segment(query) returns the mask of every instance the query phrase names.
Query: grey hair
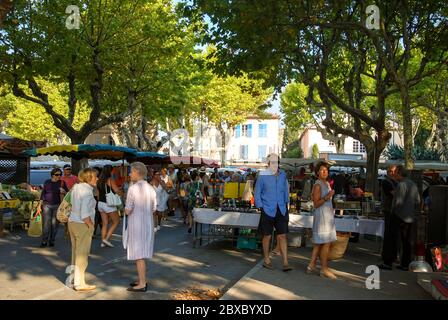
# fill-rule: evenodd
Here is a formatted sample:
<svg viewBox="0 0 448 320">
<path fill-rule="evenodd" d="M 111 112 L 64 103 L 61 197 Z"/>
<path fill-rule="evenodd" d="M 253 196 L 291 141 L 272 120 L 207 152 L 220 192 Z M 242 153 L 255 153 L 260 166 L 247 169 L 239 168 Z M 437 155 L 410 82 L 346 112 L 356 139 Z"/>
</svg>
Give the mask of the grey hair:
<svg viewBox="0 0 448 320">
<path fill-rule="evenodd" d="M 148 171 L 146 166 L 141 162 L 135 162 L 131 164 L 131 170 L 135 170 L 139 175 L 145 179 L 147 178 L 147 175 Z"/>
<path fill-rule="evenodd" d="M 280 156 L 276 153 L 272 153 L 270 154 L 266 157 L 266 159 L 268 164 L 270 164 L 272 160 L 273 160 L 279 163 L 280 161 Z"/>
</svg>

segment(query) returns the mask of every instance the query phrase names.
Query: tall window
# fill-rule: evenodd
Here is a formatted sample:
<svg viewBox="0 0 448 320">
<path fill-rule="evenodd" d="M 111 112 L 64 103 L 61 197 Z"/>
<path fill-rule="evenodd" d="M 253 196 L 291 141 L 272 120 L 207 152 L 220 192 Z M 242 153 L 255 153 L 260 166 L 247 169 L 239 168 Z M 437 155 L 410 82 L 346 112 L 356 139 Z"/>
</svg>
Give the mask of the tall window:
<svg viewBox="0 0 448 320">
<path fill-rule="evenodd" d="M 235 128 L 235 137 L 238 138 L 241 136 L 241 125 L 237 125 Z"/>
<path fill-rule="evenodd" d="M 246 124 L 241 126 L 241 136 L 246 137 L 250 137 L 248 138 L 252 137 L 252 124 Z"/>
<path fill-rule="evenodd" d="M 247 160 L 248 158 L 248 145 L 241 145 L 240 148 L 240 158 L 244 160 Z"/>
<path fill-rule="evenodd" d="M 266 145 L 259 145 L 258 148 L 258 159 L 262 160 L 266 157 L 267 147 Z"/>
<path fill-rule="evenodd" d="M 354 140 L 353 143 L 353 153 L 365 153 L 366 151 L 365 146 L 358 141 L 356 140 Z"/>
<path fill-rule="evenodd" d="M 261 138 L 266 138 L 267 136 L 267 124 L 259 124 L 258 128 L 259 134 L 258 136 Z"/>
</svg>

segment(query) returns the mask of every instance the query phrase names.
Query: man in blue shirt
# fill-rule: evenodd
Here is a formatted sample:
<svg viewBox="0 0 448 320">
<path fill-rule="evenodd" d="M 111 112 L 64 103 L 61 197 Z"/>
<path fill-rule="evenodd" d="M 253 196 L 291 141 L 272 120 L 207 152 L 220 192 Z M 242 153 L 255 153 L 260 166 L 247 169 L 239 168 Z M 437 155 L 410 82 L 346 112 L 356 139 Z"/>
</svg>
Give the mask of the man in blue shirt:
<svg viewBox="0 0 448 320">
<path fill-rule="evenodd" d="M 273 269 L 269 254 L 269 249 L 272 233 L 275 227 L 277 235 L 277 241 L 280 246 L 280 250 L 283 261 L 283 271 L 289 271 L 293 269 L 288 265 L 287 250 L 287 242 L 286 235 L 288 231 L 289 213 L 288 215 L 289 193 L 289 187 L 285 171 L 279 169 L 279 156 L 276 154 L 271 154 L 267 157 L 268 165 L 268 169 L 260 172 L 255 185 L 255 203 L 257 207 L 261 209 L 261 214 L 260 218 L 259 229 L 263 237 L 262 241 L 264 258 L 263 266 L 269 269 Z"/>
</svg>

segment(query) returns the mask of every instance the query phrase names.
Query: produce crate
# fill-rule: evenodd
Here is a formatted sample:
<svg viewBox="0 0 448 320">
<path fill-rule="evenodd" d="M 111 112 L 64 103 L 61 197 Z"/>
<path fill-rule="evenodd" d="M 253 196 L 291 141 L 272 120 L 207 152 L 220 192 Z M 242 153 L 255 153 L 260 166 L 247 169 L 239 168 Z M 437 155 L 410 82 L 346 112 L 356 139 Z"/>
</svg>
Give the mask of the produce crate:
<svg viewBox="0 0 448 320">
<path fill-rule="evenodd" d="M 257 234 L 254 230 L 247 228 L 240 228 L 238 232 L 237 245 L 237 249 L 249 249 L 253 250 L 258 248 Z"/>
<path fill-rule="evenodd" d="M 258 248 L 257 241 L 257 240 L 255 237 L 239 236 L 237 242 L 237 249 L 249 249 L 253 250 Z"/>
</svg>

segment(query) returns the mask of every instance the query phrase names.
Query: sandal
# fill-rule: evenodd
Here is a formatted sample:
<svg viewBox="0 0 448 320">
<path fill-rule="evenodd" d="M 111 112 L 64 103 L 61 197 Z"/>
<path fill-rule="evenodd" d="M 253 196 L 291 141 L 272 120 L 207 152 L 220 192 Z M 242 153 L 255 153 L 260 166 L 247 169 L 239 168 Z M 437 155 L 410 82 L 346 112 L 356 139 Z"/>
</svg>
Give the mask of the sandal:
<svg viewBox="0 0 448 320">
<path fill-rule="evenodd" d="M 334 273 L 328 272 L 320 272 L 320 276 L 323 277 L 333 280 L 336 280 L 337 279 L 336 275 L 332 274 Z"/>
<path fill-rule="evenodd" d="M 274 268 L 272 264 L 273 263 L 268 263 L 264 262 L 263 265 L 263 267 L 271 270 L 274 270 Z"/>
<path fill-rule="evenodd" d="M 273 250 L 270 252 L 274 255 L 277 255 L 278 256 L 282 254 L 278 251 Z"/>
<path fill-rule="evenodd" d="M 306 269 L 306 273 L 308 274 L 312 274 L 313 272 L 317 272 L 317 270 L 314 266 L 313 268 L 308 265 Z"/>
<path fill-rule="evenodd" d="M 75 291 L 84 292 L 91 291 L 96 289 L 96 286 L 94 285 L 86 285 L 84 286 L 78 286 L 74 288 Z"/>
<path fill-rule="evenodd" d="M 293 268 L 288 265 L 284 265 L 286 266 L 283 266 L 283 272 L 287 272 L 293 270 Z"/>
</svg>

